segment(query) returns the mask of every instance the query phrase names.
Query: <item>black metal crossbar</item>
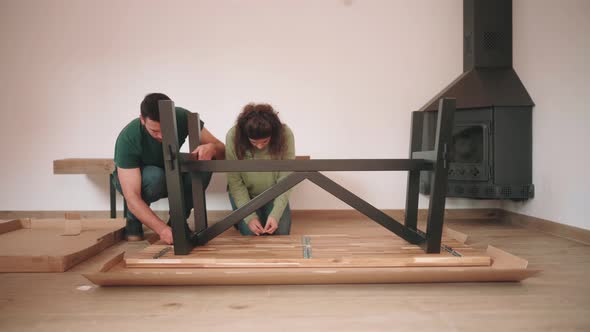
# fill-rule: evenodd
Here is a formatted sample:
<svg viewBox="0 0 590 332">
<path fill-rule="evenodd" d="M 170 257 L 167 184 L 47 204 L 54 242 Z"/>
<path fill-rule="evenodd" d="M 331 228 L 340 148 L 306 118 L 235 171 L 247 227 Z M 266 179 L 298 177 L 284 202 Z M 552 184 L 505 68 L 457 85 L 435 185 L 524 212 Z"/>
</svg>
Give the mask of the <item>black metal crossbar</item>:
<svg viewBox="0 0 590 332">
<path fill-rule="evenodd" d="M 304 160 L 244 160 L 236 161 L 220 160 L 202 161 L 190 160 L 190 154 L 179 153 L 178 134 L 173 101 L 159 101 L 160 119 L 163 136 L 163 148 L 175 255 L 188 255 L 194 246 L 203 245 L 234 225 L 253 212 L 306 179 L 317 185 L 400 237 L 411 243 L 420 245 L 428 253 L 439 253 L 441 248 L 448 166 L 448 147 L 451 139 L 453 118 L 456 104 L 453 98 L 440 99 L 435 148 L 431 151 L 420 151 L 422 134 L 423 112 L 412 112 L 412 120 L 409 159 L 348 159 Z M 212 226 L 208 226 L 202 172 L 244 172 L 287 171 L 294 172 Z M 324 175 L 319 171 L 408 171 L 405 217 L 403 224 L 376 208 Z M 426 233 L 417 229 L 417 219 L 420 172 L 433 172 L 433 188 L 430 198 Z M 190 232 L 186 225 L 184 198 L 181 176 L 183 172 L 191 172 L 194 212 L 194 232 Z M 191 151 L 200 144 L 200 122 L 198 113 L 190 113 L 189 118 L 189 143 Z"/>
<path fill-rule="evenodd" d="M 222 160 L 200 161 L 189 160 L 191 154 L 181 153 L 180 157 L 182 161 L 180 167 L 183 172 L 254 172 L 287 171 L 303 172 L 314 171 L 384 171 L 433 170 L 433 163 L 422 159 L 325 159 L 303 160 L 242 160 L 238 161 Z"/>
</svg>

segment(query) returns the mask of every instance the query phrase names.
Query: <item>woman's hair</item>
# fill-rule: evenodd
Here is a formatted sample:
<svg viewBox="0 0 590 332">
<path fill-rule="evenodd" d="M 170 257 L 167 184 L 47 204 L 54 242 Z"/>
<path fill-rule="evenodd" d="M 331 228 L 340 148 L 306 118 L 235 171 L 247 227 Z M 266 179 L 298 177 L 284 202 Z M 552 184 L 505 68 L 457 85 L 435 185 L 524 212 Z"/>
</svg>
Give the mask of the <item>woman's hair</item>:
<svg viewBox="0 0 590 332">
<path fill-rule="evenodd" d="M 272 159 L 282 159 L 286 149 L 283 125 L 271 105 L 267 104 L 260 104 L 250 103 L 245 106 L 239 115 L 236 122 L 236 128 L 234 138 L 234 144 L 237 157 L 241 161 L 244 157 L 246 152 L 254 148 L 248 139 L 261 139 L 270 137 L 270 141 L 268 146 Z"/>
</svg>

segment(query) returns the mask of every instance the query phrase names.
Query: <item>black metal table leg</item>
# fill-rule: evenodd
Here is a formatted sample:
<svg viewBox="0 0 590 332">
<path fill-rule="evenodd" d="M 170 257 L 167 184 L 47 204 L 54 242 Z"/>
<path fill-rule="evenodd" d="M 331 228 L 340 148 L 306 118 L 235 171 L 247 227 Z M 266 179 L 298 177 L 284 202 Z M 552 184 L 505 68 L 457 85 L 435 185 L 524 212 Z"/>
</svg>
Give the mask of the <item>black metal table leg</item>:
<svg viewBox="0 0 590 332">
<path fill-rule="evenodd" d="M 163 138 L 164 161 L 169 202 L 171 226 L 173 235 L 174 251 L 175 255 L 186 255 L 191 251 L 193 246 L 189 239 L 190 234 L 185 226 L 186 222 L 184 196 L 181 172 L 178 158 L 179 152 L 178 134 L 174 103 L 169 100 L 159 100 L 160 121 Z"/>
<path fill-rule="evenodd" d="M 420 171 L 414 170 L 409 170 L 408 175 L 406 197 L 405 215 L 404 222 L 405 226 L 416 231 L 417 227 L 417 220 L 419 197 L 419 193 Z M 413 112 L 412 115 L 411 126 L 409 159 L 412 159 L 412 153 L 421 149 L 421 139 L 423 124 L 423 112 Z"/>
<path fill-rule="evenodd" d="M 199 172 L 191 173 L 193 205 L 194 213 L 194 228 L 196 233 L 203 231 L 208 227 L 206 208 L 205 191 L 204 185 Z M 189 142 L 189 147 L 190 151 L 194 151 L 200 144 L 201 139 L 200 138 L 201 129 L 200 120 L 198 113 L 190 113 L 188 116 Z"/>
<path fill-rule="evenodd" d="M 427 234 L 426 253 L 440 253 L 444 216 L 447 185 L 449 144 L 452 138 L 452 133 L 454 114 L 456 103 L 455 99 L 448 98 L 440 99 L 437 126 L 437 136 L 434 150 L 436 154 L 436 161 L 434 167 L 433 185 L 430 200 L 427 221 Z"/>
</svg>

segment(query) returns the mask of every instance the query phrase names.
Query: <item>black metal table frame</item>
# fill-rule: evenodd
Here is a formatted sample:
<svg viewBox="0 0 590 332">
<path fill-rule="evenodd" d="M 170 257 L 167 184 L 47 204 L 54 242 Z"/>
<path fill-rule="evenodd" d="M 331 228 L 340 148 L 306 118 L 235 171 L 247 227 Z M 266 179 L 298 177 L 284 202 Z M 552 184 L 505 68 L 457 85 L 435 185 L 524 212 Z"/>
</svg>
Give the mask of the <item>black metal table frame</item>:
<svg viewBox="0 0 590 332">
<path fill-rule="evenodd" d="M 159 101 L 160 120 L 163 137 L 164 160 L 175 255 L 188 255 L 194 246 L 203 245 L 228 229 L 259 208 L 296 185 L 306 179 L 314 183 L 384 227 L 410 243 L 419 245 L 428 253 L 440 253 L 447 185 L 448 160 L 447 153 L 452 133 L 452 127 L 456 101 L 452 98 L 440 99 L 434 151 L 420 151 L 423 125 L 423 112 L 413 112 L 411 122 L 410 159 L 352 159 L 284 160 L 217 160 L 203 161 L 191 160 L 189 153 L 180 153 L 173 101 Z M 215 224 L 208 226 L 204 187 L 200 176 L 192 176 L 192 187 L 194 211 L 194 233 L 184 226 L 186 222 L 182 181 L 182 173 L 189 172 L 196 175 L 200 172 L 243 172 L 291 171 L 292 173 Z M 324 175 L 319 171 L 408 171 L 404 225 L 346 189 Z M 419 179 L 421 170 L 433 172 L 433 185 L 430 197 L 426 233 L 417 229 L 417 223 L 419 192 Z M 191 151 L 200 145 L 200 122 L 198 113 L 190 113 L 188 118 L 189 134 L 189 147 Z"/>
</svg>

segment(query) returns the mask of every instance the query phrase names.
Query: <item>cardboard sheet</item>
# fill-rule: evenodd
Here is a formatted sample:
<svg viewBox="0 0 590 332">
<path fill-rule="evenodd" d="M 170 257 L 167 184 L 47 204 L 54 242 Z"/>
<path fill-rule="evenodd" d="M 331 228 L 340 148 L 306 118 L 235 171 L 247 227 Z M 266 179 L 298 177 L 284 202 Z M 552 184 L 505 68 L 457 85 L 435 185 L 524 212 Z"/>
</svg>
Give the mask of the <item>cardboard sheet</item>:
<svg viewBox="0 0 590 332">
<path fill-rule="evenodd" d="M 63 272 L 75 265 L 93 256 L 122 239 L 125 223 L 123 219 L 87 219 L 82 220 L 60 219 L 20 219 L 0 223 L 0 272 Z"/>
<path fill-rule="evenodd" d="M 377 266 L 373 265 L 345 267 L 339 262 L 331 266 L 325 262 L 320 266 L 291 265 L 287 267 L 281 264 L 276 264 L 269 268 L 259 264 L 252 268 L 242 264 L 235 267 L 214 264 L 202 267 L 170 266 L 165 265 L 139 265 L 137 259 L 153 253 L 155 247 L 148 248 L 143 253 L 131 255 L 126 259 L 133 264 L 128 267 L 124 254 L 118 255 L 105 264 L 99 272 L 84 274 L 86 278 L 98 285 L 104 286 L 139 285 L 240 285 L 275 284 L 331 284 L 354 283 L 411 283 L 501 281 L 521 281 L 540 272 L 536 270 L 527 269 L 527 261 L 497 248 L 490 246 L 483 252 L 469 253 L 469 247 L 463 244 L 462 250 L 467 253 L 466 257 L 480 257 L 487 256 L 492 264 L 476 266 L 450 266 L 446 265 L 410 266 Z M 256 244 L 242 243 L 251 240 L 226 238 L 220 237 L 217 243 L 196 250 L 204 252 L 217 252 L 222 244 L 228 244 L 235 240 L 235 247 L 255 252 Z M 463 234 L 450 230 L 446 235 L 462 243 L 468 238 Z M 275 242 L 288 246 L 295 246 L 290 240 L 277 238 Z M 169 256 L 170 262 L 174 263 L 174 256 Z M 448 253 L 442 253 L 441 257 L 448 257 Z M 374 252 L 379 256 L 379 251 Z"/>
</svg>

